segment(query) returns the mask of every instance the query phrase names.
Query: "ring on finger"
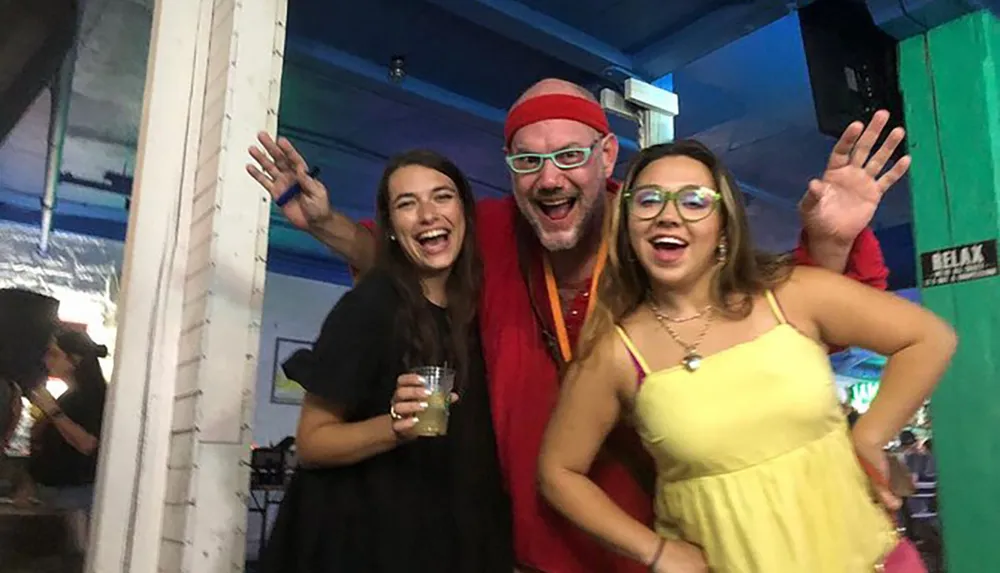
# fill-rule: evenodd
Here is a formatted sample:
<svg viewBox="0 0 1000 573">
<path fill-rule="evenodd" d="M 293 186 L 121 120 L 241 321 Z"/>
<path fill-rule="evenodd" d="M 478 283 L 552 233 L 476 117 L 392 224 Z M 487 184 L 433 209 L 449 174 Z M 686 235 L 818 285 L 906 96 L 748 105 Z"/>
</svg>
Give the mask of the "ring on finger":
<svg viewBox="0 0 1000 573">
<path fill-rule="evenodd" d="M 396 403 L 392 402 L 390 406 L 389 414 L 392 420 L 396 421 L 400 421 L 406 418 L 397 412 L 395 408 Z"/>
</svg>

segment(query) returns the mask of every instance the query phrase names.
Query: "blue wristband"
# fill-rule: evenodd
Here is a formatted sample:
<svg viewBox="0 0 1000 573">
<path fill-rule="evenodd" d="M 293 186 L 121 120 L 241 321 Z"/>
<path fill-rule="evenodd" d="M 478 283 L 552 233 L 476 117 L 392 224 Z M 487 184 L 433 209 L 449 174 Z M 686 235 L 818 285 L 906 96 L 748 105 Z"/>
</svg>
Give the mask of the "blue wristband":
<svg viewBox="0 0 1000 573">
<path fill-rule="evenodd" d="M 275 200 L 277 206 L 282 207 L 301 193 L 302 189 L 299 183 L 295 183 Z M 320 173 L 320 168 L 317 166 L 311 169 L 308 173 L 309 178 L 316 178 Z"/>
</svg>

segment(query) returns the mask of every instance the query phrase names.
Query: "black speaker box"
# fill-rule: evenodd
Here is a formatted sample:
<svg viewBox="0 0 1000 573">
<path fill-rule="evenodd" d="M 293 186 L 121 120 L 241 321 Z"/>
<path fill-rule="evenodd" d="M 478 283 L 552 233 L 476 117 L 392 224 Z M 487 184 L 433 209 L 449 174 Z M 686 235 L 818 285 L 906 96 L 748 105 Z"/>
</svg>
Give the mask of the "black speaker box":
<svg viewBox="0 0 1000 573">
<path fill-rule="evenodd" d="M 878 108 L 891 112 L 890 127 L 903 125 L 903 104 L 898 82 L 897 41 L 879 28 L 874 22 L 864 0 L 817 0 L 798 10 L 800 26 L 813 94 L 818 125 L 821 132 L 837 138 L 852 121 L 859 120 L 867 122 Z"/>
</svg>

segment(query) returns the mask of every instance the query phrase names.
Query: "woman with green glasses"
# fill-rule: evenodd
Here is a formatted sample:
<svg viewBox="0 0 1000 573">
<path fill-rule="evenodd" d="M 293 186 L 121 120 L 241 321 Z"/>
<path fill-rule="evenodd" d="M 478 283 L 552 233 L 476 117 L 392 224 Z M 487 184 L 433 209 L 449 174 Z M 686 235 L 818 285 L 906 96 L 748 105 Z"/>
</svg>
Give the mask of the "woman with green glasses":
<svg viewBox="0 0 1000 573">
<path fill-rule="evenodd" d="M 888 510 L 899 506 L 882 478 L 888 465 L 882 450 L 924 401 L 948 365 L 956 340 L 947 324 L 915 304 L 823 270 L 789 266 L 783 259 L 753 251 L 745 209 L 733 178 L 709 150 L 697 142 L 685 141 L 646 148 L 636 157 L 610 220 L 610 244 L 595 311 L 587 324 L 542 447 L 539 469 L 542 494 L 575 524 L 658 573 L 843 573 L 922 570 L 909 545 L 899 545 Z M 656 464 L 655 527 L 651 528 L 629 516 L 588 479 L 588 470 L 619 418 L 630 420 Z M 839 405 L 826 346 L 866 347 L 889 357 L 880 393 L 851 430 Z"/>
</svg>

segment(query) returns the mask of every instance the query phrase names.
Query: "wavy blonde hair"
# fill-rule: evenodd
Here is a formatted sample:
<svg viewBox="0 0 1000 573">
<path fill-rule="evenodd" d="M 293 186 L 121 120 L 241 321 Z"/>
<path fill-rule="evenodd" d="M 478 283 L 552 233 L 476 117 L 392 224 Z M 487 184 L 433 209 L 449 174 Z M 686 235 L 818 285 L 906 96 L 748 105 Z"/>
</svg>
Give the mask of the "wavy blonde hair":
<svg viewBox="0 0 1000 573">
<path fill-rule="evenodd" d="M 790 257 L 759 252 L 753 248 L 745 205 L 732 175 L 713 152 L 696 140 L 680 140 L 645 148 L 631 161 L 623 187 L 616 199 L 616 204 L 605 221 L 605 236 L 610 242 L 598 289 L 598 299 L 581 335 L 576 356 L 581 360 L 590 355 L 599 341 L 636 310 L 646 299 L 650 290 L 650 280 L 632 247 L 627 226 L 628 206 L 625 196 L 641 173 L 654 162 L 667 157 L 685 157 L 698 161 L 710 171 L 717 191 L 721 194 L 721 203 L 718 207 L 723 219 L 722 232 L 727 241 L 727 258 L 715 268 L 712 282 L 711 299 L 714 306 L 730 318 L 745 318 L 753 310 L 753 297 L 784 282 L 791 272 Z"/>
</svg>

